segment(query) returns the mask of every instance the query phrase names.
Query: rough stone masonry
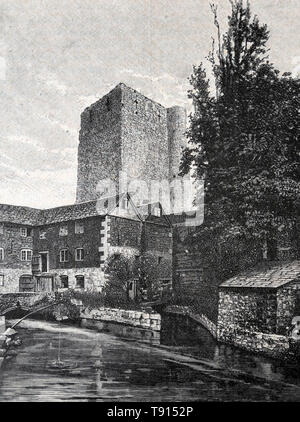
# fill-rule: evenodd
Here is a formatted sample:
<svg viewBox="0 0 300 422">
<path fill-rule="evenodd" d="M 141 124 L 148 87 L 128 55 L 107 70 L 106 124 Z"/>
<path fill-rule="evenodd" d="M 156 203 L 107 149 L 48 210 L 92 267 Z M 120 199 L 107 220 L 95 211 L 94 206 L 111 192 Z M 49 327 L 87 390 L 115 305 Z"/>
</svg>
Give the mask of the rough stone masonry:
<svg viewBox="0 0 300 422">
<path fill-rule="evenodd" d="M 77 194 L 76 199 L 77 203 L 89 201 L 97 198 L 97 184 L 102 180 L 111 179 L 115 184 L 117 190 L 119 190 L 119 171 L 126 172 L 129 181 L 138 179 L 144 181 L 148 184 L 150 180 L 158 181 L 165 180 L 169 182 L 178 176 L 182 148 L 188 144 L 185 135 L 186 125 L 186 109 L 177 106 L 170 108 L 166 108 L 120 82 L 115 88 L 102 98 L 84 110 L 81 116 L 81 126 L 79 138 Z"/>
</svg>

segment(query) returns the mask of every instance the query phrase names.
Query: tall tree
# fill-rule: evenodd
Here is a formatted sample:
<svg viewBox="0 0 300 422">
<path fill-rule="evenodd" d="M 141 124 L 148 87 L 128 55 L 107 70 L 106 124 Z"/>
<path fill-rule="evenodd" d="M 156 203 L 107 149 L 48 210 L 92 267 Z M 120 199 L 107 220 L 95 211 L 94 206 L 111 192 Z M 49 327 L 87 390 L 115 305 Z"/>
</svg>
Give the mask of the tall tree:
<svg viewBox="0 0 300 422">
<path fill-rule="evenodd" d="M 192 116 L 188 134 L 190 146 L 184 152 L 181 167 L 183 175 L 194 167 L 196 178 L 205 180 L 205 216 L 206 226 L 218 233 L 221 239 L 236 235 L 261 239 L 276 237 L 279 221 L 283 221 L 286 226 L 294 223 L 299 211 L 299 188 L 300 174 L 299 165 L 300 81 L 292 78 L 290 74 L 281 75 L 268 60 L 266 44 L 269 38 L 268 26 L 260 24 L 257 16 L 252 17 L 249 3 L 242 0 L 231 0 L 231 14 L 228 19 L 228 28 L 225 34 L 221 36 L 216 7 L 211 5 L 218 36 L 209 57 L 215 79 L 216 95 L 211 94 L 207 77 L 203 64 L 195 68 L 190 80 L 192 88 L 189 92 L 189 96 L 193 101 L 195 110 Z"/>
</svg>

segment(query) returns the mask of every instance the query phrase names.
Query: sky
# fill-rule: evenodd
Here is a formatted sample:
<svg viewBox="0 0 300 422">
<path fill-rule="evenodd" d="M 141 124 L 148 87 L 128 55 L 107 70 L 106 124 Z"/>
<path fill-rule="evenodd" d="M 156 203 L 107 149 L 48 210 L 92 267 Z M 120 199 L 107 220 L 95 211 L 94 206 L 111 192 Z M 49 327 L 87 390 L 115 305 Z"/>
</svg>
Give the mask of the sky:
<svg viewBox="0 0 300 422">
<path fill-rule="evenodd" d="M 208 0 L 0 0 L 0 203 L 6 203 L 44 208 L 74 203 L 76 188 L 78 135 L 80 125 L 80 114 L 85 108 L 111 90 L 118 82 L 123 82 L 165 106 L 180 105 L 190 107 L 187 97 L 188 78 L 192 72 L 192 66 L 204 62 L 209 69 L 206 59 L 215 30 Z M 282 71 L 300 72 L 300 0 L 251 0 L 252 10 L 270 29 L 270 60 Z M 229 0 L 213 0 L 218 6 L 221 28 L 225 29 L 230 7 Z"/>
</svg>

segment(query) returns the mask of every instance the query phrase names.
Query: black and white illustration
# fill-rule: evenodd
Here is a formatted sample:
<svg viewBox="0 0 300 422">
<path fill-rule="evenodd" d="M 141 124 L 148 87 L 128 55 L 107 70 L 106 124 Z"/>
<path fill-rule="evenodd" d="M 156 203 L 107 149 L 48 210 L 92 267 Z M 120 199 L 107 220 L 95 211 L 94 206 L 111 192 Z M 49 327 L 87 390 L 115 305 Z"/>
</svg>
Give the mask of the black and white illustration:
<svg viewBox="0 0 300 422">
<path fill-rule="evenodd" d="M 223 402 L 265 402 L 300 401 L 300 50 L 300 0 L 0 0 L 0 371 L 0 402 Z M 115 416 L 129 416 L 114 408 Z"/>
</svg>

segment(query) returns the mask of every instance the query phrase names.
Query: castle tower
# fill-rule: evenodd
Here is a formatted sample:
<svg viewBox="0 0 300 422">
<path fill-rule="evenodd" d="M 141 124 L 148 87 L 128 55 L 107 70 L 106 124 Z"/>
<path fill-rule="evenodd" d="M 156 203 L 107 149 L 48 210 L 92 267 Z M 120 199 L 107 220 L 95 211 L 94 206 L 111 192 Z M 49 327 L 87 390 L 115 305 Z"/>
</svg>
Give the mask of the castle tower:
<svg viewBox="0 0 300 422">
<path fill-rule="evenodd" d="M 185 132 L 186 118 L 185 110 L 179 107 L 168 109 L 144 96 L 135 90 L 121 83 L 110 92 L 83 112 L 81 116 L 81 126 L 79 139 L 78 160 L 77 193 L 76 202 L 84 202 L 97 198 L 99 194 L 99 187 L 102 181 L 109 179 L 114 186 L 117 194 L 120 187 L 120 170 L 128 183 L 136 179 L 149 186 L 152 181 L 170 181 L 172 176 L 178 173 L 182 146 L 187 142 L 181 138 Z"/>
<path fill-rule="evenodd" d="M 178 177 L 182 151 L 187 145 L 187 139 L 185 135 L 187 124 L 187 119 L 186 108 L 175 106 L 167 109 L 168 127 L 169 156 L 169 170 L 170 178 Z"/>
</svg>

